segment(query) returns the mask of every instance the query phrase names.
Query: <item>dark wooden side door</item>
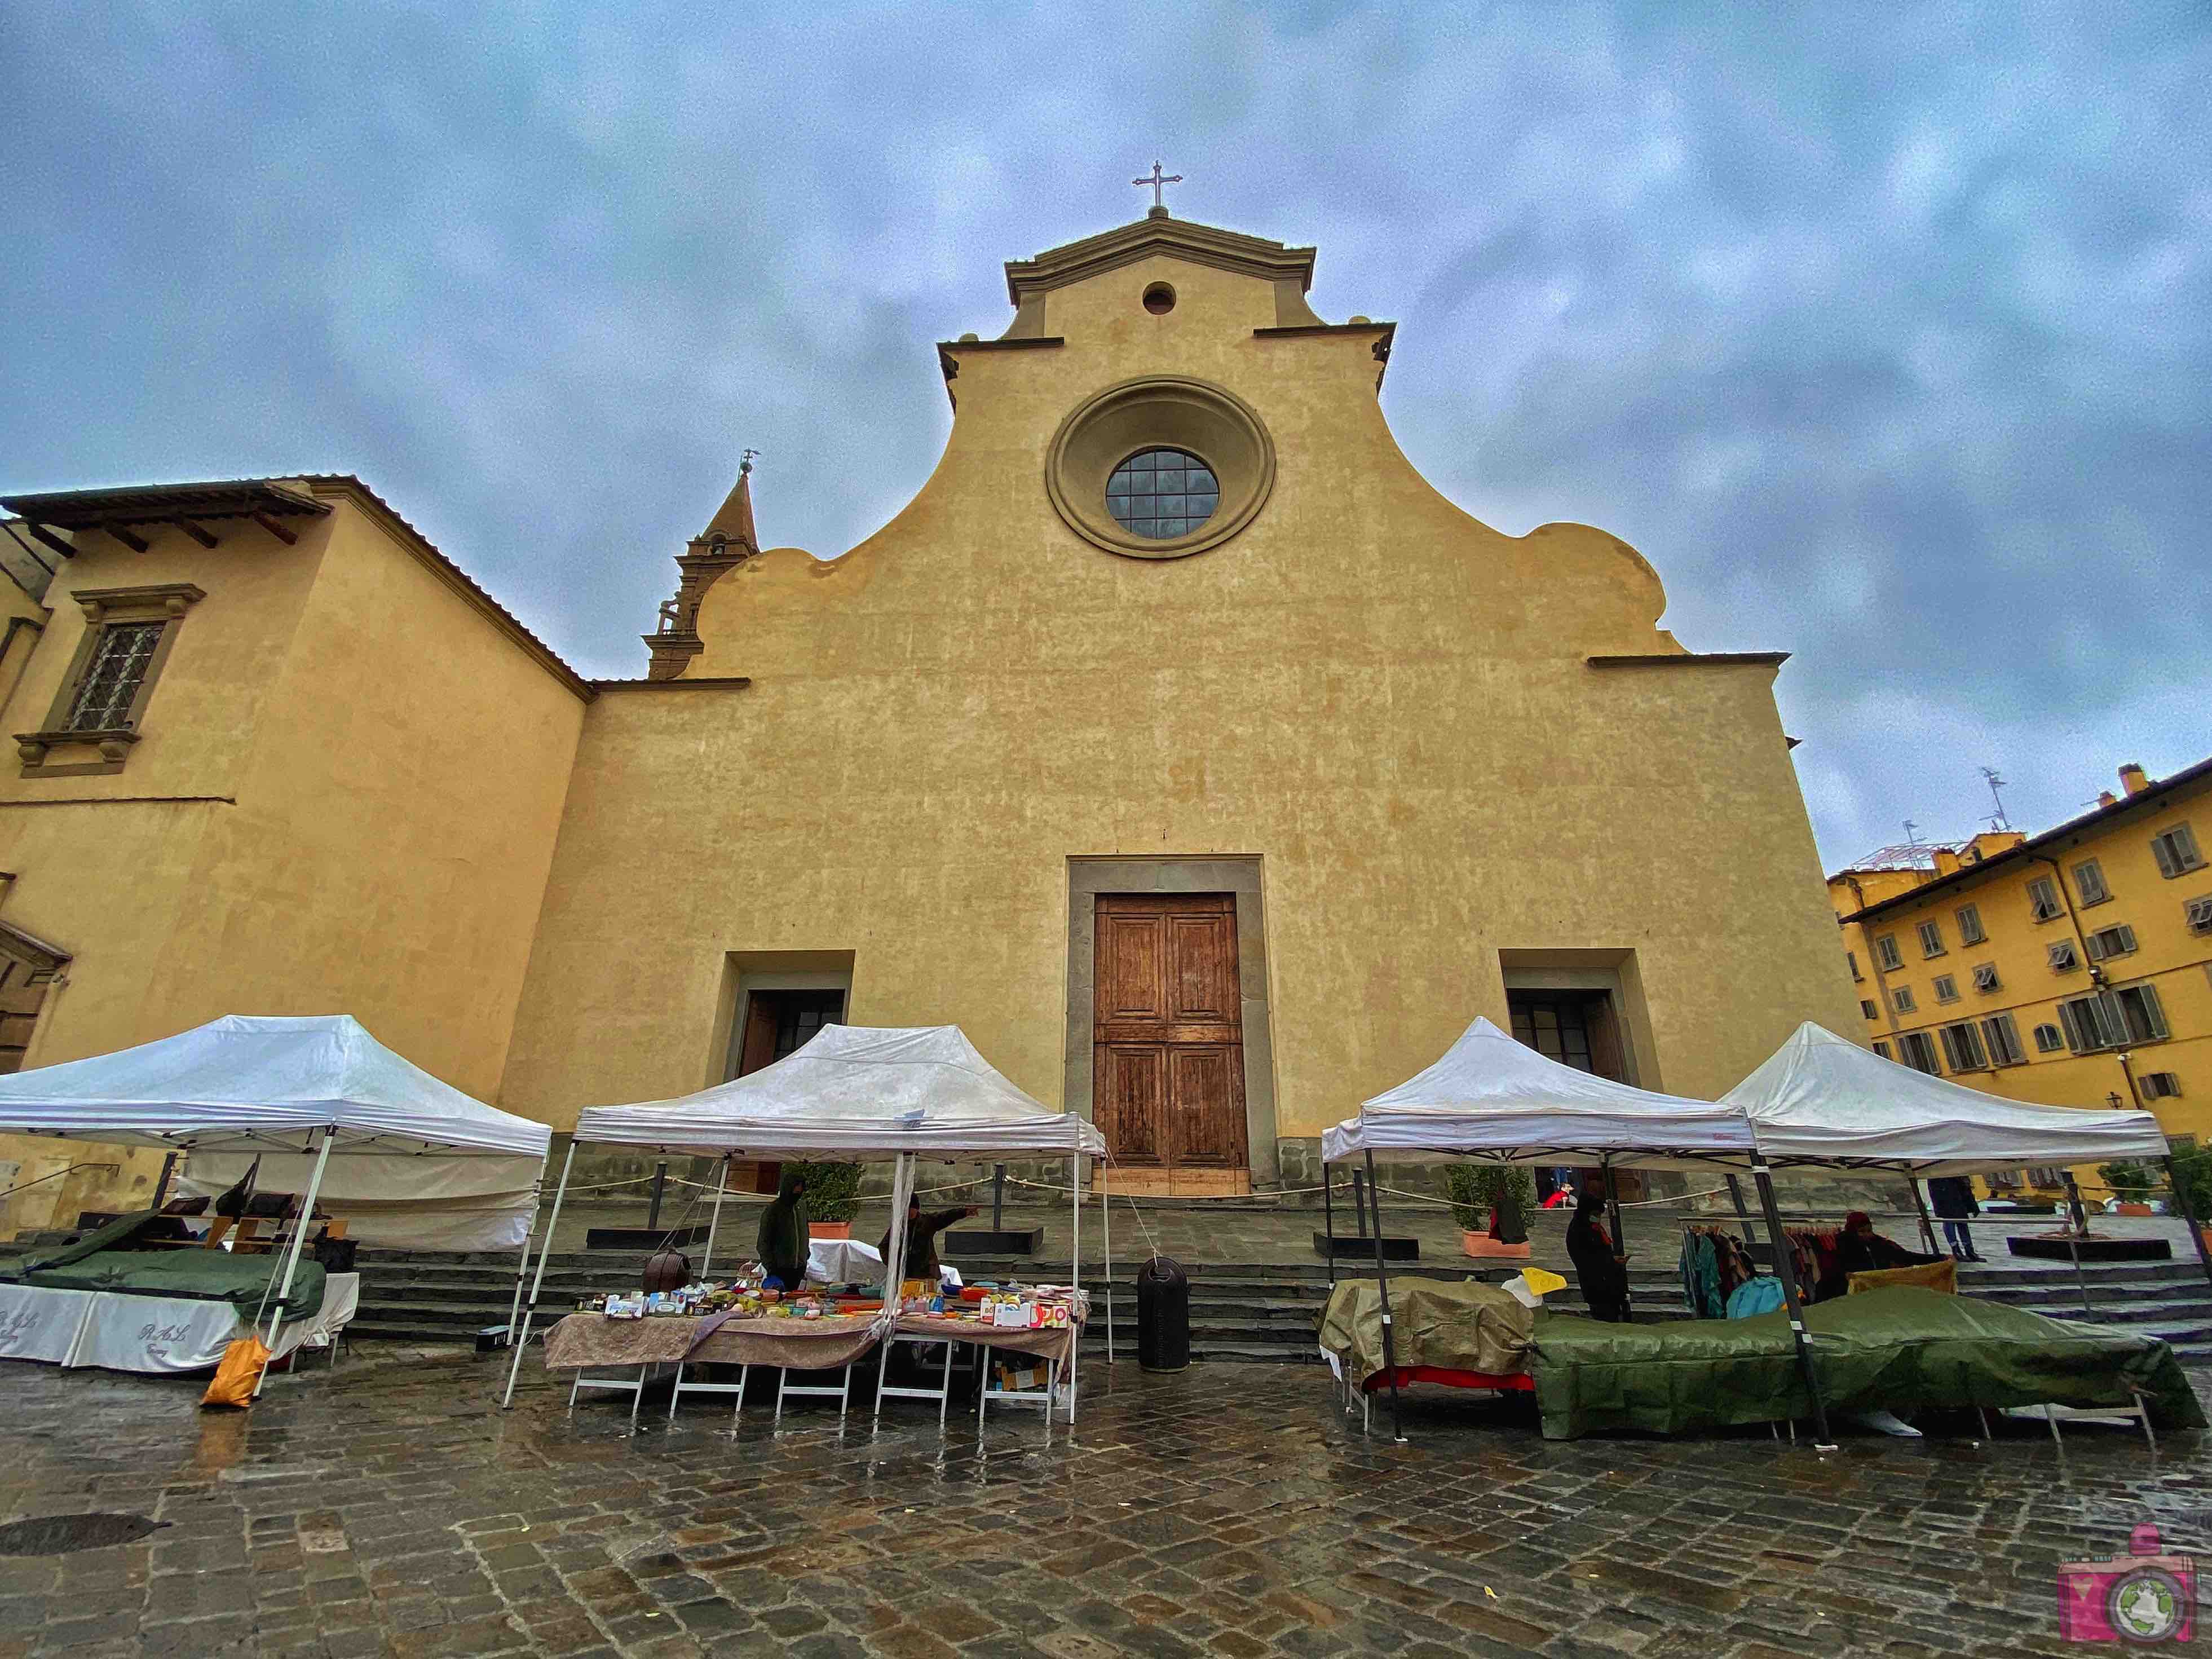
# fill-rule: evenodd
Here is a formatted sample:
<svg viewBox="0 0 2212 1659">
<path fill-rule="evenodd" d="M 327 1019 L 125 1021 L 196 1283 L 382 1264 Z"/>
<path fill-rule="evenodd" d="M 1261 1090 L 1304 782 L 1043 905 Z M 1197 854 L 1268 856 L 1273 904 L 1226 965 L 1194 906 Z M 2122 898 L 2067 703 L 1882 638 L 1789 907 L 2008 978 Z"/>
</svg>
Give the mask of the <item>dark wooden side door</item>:
<svg viewBox="0 0 2212 1659">
<path fill-rule="evenodd" d="M 1235 901 L 1233 895 L 1098 895 L 1095 918 L 1094 1117 L 1122 1166 L 1163 1170 L 1244 1170 L 1249 1165 Z"/>
</svg>

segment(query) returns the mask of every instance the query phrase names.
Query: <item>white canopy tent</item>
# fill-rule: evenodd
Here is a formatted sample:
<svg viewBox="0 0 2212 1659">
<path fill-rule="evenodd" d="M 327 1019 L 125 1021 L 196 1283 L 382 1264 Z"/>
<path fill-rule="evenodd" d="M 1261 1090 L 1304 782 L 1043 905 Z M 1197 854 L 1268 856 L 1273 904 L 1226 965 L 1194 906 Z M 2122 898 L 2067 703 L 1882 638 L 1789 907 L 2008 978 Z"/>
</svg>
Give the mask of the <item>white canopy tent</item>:
<svg viewBox="0 0 2212 1659">
<path fill-rule="evenodd" d="M 805 1047 L 760 1071 L 682 1098 L 581 1111 L 556 1192 L 548 1237 L 557 1222 L 576 1144 L 605 1144 L 720 1158 L 725 1176 L 733 1158 L 894 1163 L 890 1249 L 886 1254 L 886 1316 L 895 1317 L 898 1267 L 904 1260 L 906 1210 L 917 1158 L 1004 1158 L 1021 1154 L 1068 1158 L 1072 1165 L 1072 1278 L 1079 1279 L 1083 1159 L 1109 1156 L 1108 1146 L 1093 1124 L 1073 1114 L 1054 1111 L 1012 1084 L 984 1060 L 956 1024 L 909 1029 L 825 1025 Z M 510 1400 L 543 1285 L 543 1252 L 517 1338 L 504 1403 Z M 719 1179 L 702 1274 L 711 1263 L 723 1191 Z M 1110 1219 L 1104 1242 L 1110 1282 Z M 1110 1353 L 1112 1310 L 1109 1284 L 1108 1316 Z"/>
<path fill-rule="evenodd" d="M 547 1126 L 493 1109 L 438 1079 L 380 1044 L 349 1015 L 283 1018 L 232 1016 L 133 1048 L 0 1077 L 0 1132 L 151 1146 L 238 1161 L 236 1168 L 258 1153 L 297 1160 L 306 1176 L 301 1213 L 276 1297 L 280 1310 L 296 1268 L 309 1217 L 326 1189 L 329 1161 L 336 1155 L 361 1172 L 347 1183 L 391 1203 L 428 1188 L 471 1186 L 449 1180 L 450 1160 L 475 1160 L 484 1172 L 470 1200 L 481 1206 L 485 1192 L 514 1199 L 506 1207 L 520 1214 L 523 1243 L 550 1137 Z"/>
<path fill-rule="evenodd" d="M 1363 1103 L 1358 1115 L 1323 1133 L 1324 1164 L 1376 1153 L 1403 1159 L 1463 1159 L 1523 1164 L 1599 1164 L 1616 1168 L 1658 1169 L 1705 1167 L 1720 1155 L 1747 1161 L 1754 1148 L 1748 1121 L 1741 1109 L 1649 1091 L 1566 1066 L 1522 1044 L 1485 1018 L 1477 1018 L 1440 1059 L 1413 1078 Z"/>
<path fill-rule="evenodd" d="M 1917 1176 L 1964 1175 L 2027 1165 L 2064 1165 L 2167 1158 L 2170 1147 L 2154 1116 L 2148 1111 L 2088 1109 L 2019 1103 L 1899 1065 L 1808 1021 L 1775 1054 L 1723 1096 L 1721 1103 L 1747 1114 L 1758 1146 L 1771 1165 L 1820 1164 L 1894 1168 Z"/>
</svg>

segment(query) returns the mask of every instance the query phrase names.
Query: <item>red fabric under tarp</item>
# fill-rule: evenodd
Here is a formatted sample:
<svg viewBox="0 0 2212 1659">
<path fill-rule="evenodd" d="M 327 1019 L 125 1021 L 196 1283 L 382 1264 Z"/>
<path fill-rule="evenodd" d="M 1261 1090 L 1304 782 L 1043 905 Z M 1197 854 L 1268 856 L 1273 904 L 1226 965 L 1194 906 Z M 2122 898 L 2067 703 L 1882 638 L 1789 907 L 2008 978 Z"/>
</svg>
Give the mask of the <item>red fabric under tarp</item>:
<svg viewBox="0 0 2212 1659">
<path fill-rule="evenodd" d="M 1492 1374 L 1425 1365 L 1397 1367 L 1395 1372 L 1397 1385 L 1401 1388 L 1417 1381 L 1457 1388 L 1495 1389 L 1520 1392 L 1534 1392 L 1533 1377 L 1528 1373 Z M 1391 1372 L 1379 1370 L 1364 1386 L 1369 1394 L 1391 1387 Z"/>
</svg>

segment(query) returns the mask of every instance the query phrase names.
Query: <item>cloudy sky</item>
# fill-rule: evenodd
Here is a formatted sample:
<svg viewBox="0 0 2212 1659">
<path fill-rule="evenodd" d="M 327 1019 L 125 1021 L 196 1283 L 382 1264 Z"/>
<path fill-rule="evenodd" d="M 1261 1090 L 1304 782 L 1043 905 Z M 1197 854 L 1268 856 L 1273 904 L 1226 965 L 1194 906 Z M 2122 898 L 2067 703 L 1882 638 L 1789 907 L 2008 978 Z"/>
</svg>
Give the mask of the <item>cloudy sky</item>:
<svg viewBox="0 0 2212 1659">
<path fill-rule="evenodd" d="M 2087 804 L 2127 759 L 2163 774 L 2212 753 L 2212 11 L 2203 5 L 1771 8 L 1433 6 L 76 6 L 30 0 L 0 33 L 0 489 L 317 471 L 359 472 L 587 673 L 635 676 L 673 553 L 720 501 L 744 445 L 758 447 L 763 538 L 834 555 L 883 523 L 928 475 L 949 424 L 932 341 L 1004 326 L 1002 262 L 1133 217 L 1146 199 L 1126 182 L 1158 155 L 1185 175 L 1178 214 L 1320 248 L 1316 309 L 1401 322 L 1384 407 L 1414 463 L 1470 512 L 1510 532 L 1577 519 L 1630 539 L 1668 580 L 1670 627 L 1693 649 L 1789 648 L 1780 696 L 1827 862 L 1903 837 L 1971 834 L 1990 810 L 1978 767 L 2000 768 L 2014 823 L 2040 829 Z"/>
</svg>

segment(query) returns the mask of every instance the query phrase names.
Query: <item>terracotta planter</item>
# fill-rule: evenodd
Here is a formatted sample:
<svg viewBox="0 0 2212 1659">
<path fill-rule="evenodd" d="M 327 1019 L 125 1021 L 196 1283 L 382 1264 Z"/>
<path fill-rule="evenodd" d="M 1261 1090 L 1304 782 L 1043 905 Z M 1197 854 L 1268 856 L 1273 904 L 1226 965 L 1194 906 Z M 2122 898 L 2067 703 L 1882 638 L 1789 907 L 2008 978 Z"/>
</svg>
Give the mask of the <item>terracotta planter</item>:
<svg viewBox="0 0 2212 1659">
<path fill-rule="evenodd" d="M 1531 1256 L 1531 1245 L 1528 1243 L 1508 1244 L 1493 1240 L 1484 1231 L 1462 1230 L 1463 1253 L 1472 1258 L 1525 1260 Z"/>
<path fill-rule="evenodd" d="M 2122 1201 L 2116 1206 L 2116 1213 L 2122 1215 L 2148 1217 L 2154 1213 L 2152 1207 L 2148 1202 Z"/>
<path fill-rule="evenodd" d="M 809 1222 L 809 1238 L 831 1240 L 846 1240 L 851 1237 L 851 1223 L 848 1221 L 834 1222 Z"/>
</svg>

